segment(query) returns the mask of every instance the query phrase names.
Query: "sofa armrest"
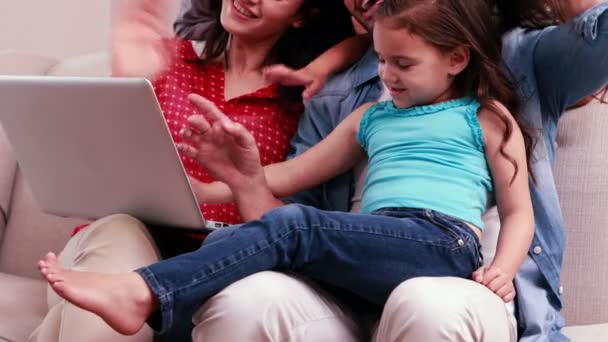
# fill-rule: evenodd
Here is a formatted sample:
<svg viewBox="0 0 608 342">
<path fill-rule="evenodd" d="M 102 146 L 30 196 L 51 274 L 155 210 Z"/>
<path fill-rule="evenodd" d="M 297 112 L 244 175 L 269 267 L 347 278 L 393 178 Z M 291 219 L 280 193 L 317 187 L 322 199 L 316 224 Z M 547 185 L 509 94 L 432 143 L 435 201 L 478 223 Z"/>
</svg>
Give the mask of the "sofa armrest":
<svg viewBox="0 0 608 342">
<path fill-rule="evenodd" d="M 0 75 L 45 75 L 58 61 L 57 59 L 25 53 L 19 52 L 12 50 L 2 50 L 0 53 Z"/>
<path fill-rule="evenodd" d="M 0 241 L 2 241 L 5 227 L 8 222 L 8 217 L 10 210 L 10 205 L 17 166 L 12 150 L 0 123 Z"/>
</svg>

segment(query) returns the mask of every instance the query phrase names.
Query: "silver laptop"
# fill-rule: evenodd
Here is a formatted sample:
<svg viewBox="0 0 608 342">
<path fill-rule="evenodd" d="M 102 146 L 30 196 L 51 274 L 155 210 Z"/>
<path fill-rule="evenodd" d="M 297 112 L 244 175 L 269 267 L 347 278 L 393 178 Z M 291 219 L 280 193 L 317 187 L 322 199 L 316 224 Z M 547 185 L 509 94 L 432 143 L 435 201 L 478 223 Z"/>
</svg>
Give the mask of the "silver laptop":
<svg viewBox="0 0 608 342">
<path fill-rule="evenodd" d="M 116 213 L 130 214 L 149 224 L 192 229 L 215 229 L 224 225 L 203 218 L 155 95 L 150 83 L 146 79 L 0 76 L 0 121 L 13 147 L 16 157 L 38 203 L 44 210 L 57 215 L 82 217 L 95 219 Z"/>
</svg>

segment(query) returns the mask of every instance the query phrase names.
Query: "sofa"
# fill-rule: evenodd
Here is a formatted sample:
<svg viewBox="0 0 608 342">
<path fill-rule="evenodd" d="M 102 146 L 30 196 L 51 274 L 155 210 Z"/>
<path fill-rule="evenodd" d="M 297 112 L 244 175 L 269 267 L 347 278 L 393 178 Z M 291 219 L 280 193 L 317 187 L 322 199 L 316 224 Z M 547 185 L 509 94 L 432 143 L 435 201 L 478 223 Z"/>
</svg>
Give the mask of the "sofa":
<svg viewBox="0 0 608 342">
<path fill-rule="evenodd" d="M 556 164 L 556 176 L 567 228 L 567 243 L 562 278 L 564 305 L 564 313 L 568 326 L 564 331 L 574 341 L 591 342 L 608 341 L 608 176 L 608 160 L 602 152 L 608 142 L 608 105 L 595 101 L 585 106 L 568 112 L 562 120 L 558 136 L 558 150 Z M 68 239 L 73 228 L 85 222 L 75 218 L 59 217 L 42 212 L 33 198 L 26 179 L 22 176 L 0 123 L 0 341 L 26 341 L 29 334 L 41 321 L 46 312 L 46 285 L 37 272 L 36 261 L 48 251 L 60 251 Z M 25 54 L 14 51 L 0 51 L 0 75 L 99 76 L 109 75 L 108 55 L 103 52 L 69 58 L 61 61 L 51 58 Z"/>
</svg>

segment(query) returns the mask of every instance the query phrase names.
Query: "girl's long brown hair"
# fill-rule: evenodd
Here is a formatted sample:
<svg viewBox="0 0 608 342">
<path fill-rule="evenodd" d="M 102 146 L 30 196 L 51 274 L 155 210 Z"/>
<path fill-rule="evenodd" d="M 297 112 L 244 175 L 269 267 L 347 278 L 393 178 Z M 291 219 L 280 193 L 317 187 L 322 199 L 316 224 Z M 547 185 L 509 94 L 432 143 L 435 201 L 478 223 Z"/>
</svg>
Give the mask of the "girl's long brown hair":
<svg viewBox="0 0 608 342">
<path fill-rule="evenodd" d="M 455 79 L 454 86 L 459 95 L 476 97 L 483 108 L 487 108 L 501 119 L 505 126 L 500 153 L 513 164 L 515 170 L 512 182 L 519 171 L 517 161 L 505 151 L 506 142 L 512 137 L 514 127 L 508 116 L 496 106 L 495 101 L 502 103 L 512 114 L 523 134 L 528 164 L 528 173 L 532 176 L 530 162 L 534 141 L 530 132 L 523 123 L 520 114 L 520 100 L 502 62 L 500 35 L 497 23 L 493 20 L 492 11 L 485 0 L 386 0 L 377 11 L 377 20 L 392 20 L 398 27 L 402 27 L 419 36 L 442 51 L 449 52 L 462 45 L 470 50 L 470 63 Z"/>
</svg>

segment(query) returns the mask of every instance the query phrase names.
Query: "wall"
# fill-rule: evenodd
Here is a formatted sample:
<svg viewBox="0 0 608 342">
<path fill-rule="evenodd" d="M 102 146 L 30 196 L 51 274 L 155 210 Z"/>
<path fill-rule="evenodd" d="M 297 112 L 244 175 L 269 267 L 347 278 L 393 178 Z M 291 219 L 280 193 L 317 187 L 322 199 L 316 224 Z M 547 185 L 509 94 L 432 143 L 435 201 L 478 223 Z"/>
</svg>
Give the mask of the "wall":
<svg viewBox="0 0 608 342">
<path fill-rule="evenodd" d="M 109 33 L 110 7 L 110 0 L 0 0 L 0 49 L 11 49 L 54 57 L 64 57 L 103 50 L 107 45 Z"/>
<path fill-rule="evenodd" d="M 0 50 L 10 49 L 52 57 L 62 58 L 87 53 L 105 50 L 108 44 L 110 27 L 110 15 L 113 2 L 130 0 L 0 0 Z M 176 6 L 180 0 L 173 0 Z"/>
</svg>

